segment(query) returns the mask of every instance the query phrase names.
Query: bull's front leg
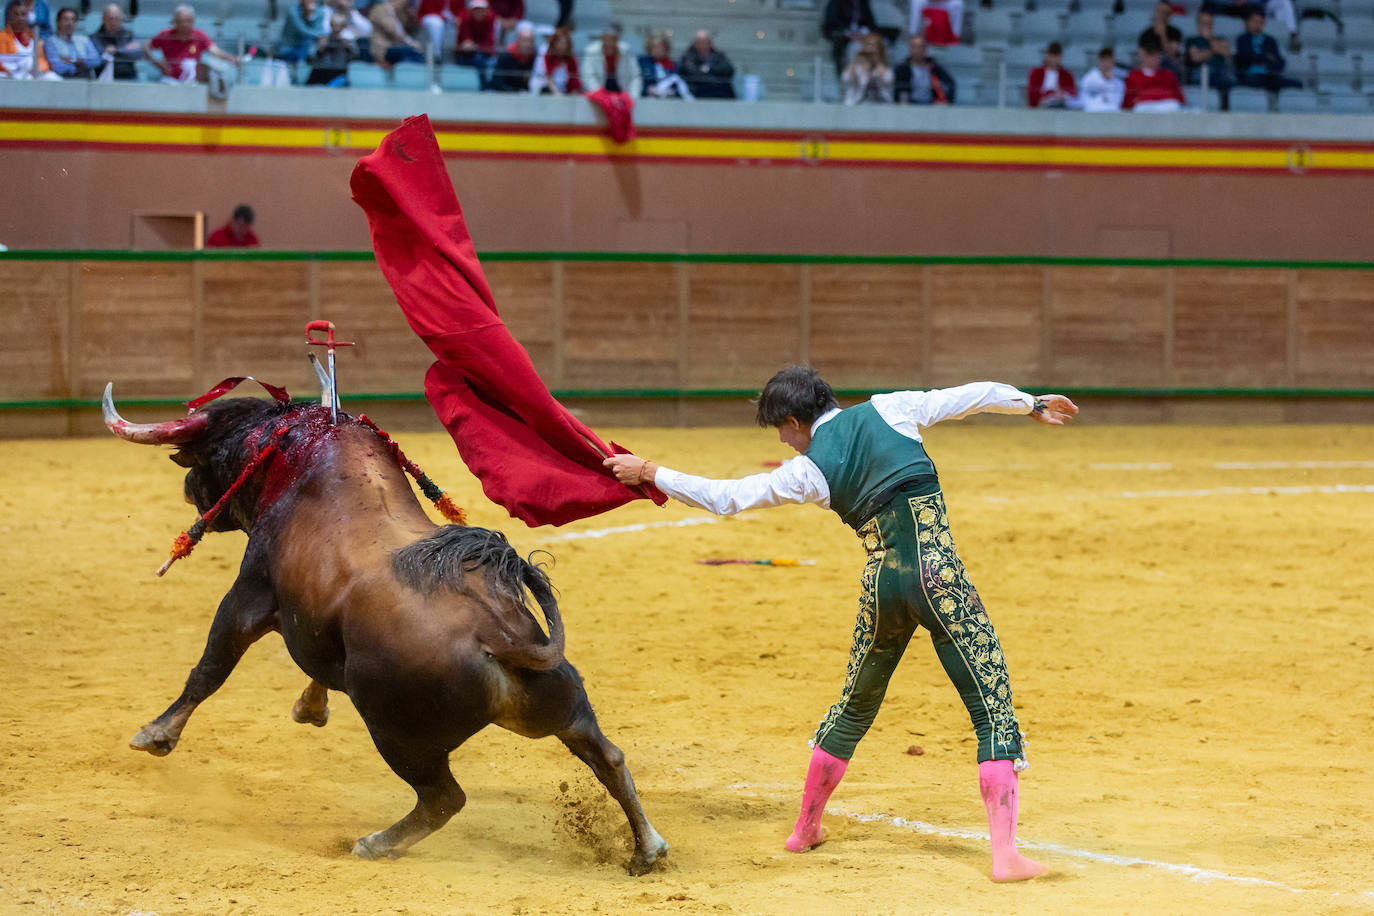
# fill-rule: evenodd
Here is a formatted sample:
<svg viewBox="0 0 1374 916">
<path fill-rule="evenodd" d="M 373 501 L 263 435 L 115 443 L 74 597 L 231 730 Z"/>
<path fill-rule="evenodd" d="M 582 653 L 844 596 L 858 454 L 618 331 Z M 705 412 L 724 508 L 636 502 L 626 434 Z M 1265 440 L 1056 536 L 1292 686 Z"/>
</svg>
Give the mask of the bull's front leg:
<svg viewBox="0 0 1374 916">
<path fill-rule="evenodd" d="M 164 713 L 143 727 L 130 743 L 131 748 L 148 752 L 156 756 L 165 756 L 173 750 L 187 721 L 196 707 L 215 692 L 225 681 L 249 646 L 277 627 L 276 605 L 269 585 L 262 577 L 241 575 L 219 605 L 200 660 L 190 673 L 182 693 Z"/>
</svg>

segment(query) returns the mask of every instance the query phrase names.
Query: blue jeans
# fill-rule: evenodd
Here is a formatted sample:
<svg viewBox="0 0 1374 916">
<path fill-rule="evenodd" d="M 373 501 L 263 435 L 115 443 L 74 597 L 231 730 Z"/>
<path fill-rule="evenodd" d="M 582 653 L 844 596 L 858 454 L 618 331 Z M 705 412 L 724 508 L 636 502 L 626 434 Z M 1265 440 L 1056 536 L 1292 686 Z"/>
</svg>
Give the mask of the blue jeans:
<svg viewBox="0 0 1374 916">
<path fill-rule="evenodd" d="M 385 61 L 389 64 L 394 64 L 402 62 L 424 62 L 424 57 L 421 52 L 407 45 L 399 45 L 388 48 L 385 55 Z"/>
</svg>

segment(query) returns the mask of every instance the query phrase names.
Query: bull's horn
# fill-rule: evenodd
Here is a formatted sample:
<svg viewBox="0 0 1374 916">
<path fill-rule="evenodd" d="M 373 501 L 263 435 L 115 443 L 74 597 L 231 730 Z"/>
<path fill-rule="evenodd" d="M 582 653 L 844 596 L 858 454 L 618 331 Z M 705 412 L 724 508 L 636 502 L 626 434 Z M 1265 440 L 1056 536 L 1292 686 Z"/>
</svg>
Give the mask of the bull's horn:
<svg viewBox="0 0 1374 916">
<path fill-rule="evenodd" d="M 140 424 L 127 421 L 118 414 L 112 401 L 112 383 L 107 383 L 102 400 L 102 406 L 105 424 L 116 435 L 126 440 L 141 444 L 177 444 L 186 442 L 198 435 L 207 427 L 209 419 L 208 414 L 194 413 L 182 419 L 153 424 Z"/>
</svg>

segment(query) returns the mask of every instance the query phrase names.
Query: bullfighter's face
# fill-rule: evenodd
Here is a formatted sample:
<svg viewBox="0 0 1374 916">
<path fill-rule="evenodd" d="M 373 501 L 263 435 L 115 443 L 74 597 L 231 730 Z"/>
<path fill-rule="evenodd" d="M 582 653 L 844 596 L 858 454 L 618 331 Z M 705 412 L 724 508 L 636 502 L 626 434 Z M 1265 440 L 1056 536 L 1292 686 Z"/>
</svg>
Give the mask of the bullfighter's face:
<svg viewBox="0 0 1374 916">
<path fill-rule="evenodd" d="M 811 439 L 811 431 L 809 426 L 804 424 L 793 416 L 789 416 L 783 424 L 778 427 L 780 441 L 800 453 L 804 453 L 809 446 Z"/>
</svg>

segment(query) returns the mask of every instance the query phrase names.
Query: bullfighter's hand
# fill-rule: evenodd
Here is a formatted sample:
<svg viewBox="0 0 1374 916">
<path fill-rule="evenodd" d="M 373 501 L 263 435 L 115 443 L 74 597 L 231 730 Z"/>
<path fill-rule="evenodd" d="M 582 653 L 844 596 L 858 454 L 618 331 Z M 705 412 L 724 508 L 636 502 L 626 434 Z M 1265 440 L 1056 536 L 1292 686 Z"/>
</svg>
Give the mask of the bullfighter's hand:
<svg viewBox="0 0 1374 916">
<path fill-rule="evenodd" d="M 653 482 L 657 466 L 647 460 L 631 455 L 619 454 L 603 460 L 603 465 L 612 471 L 620 483 L 632 486 Z"/>
<path fill-rule="evenodd" d="M 1079 412 L 1079 408 L 1067 397 L 1055 394 L 1045 394 L 1036 398 L 1036 407 L 1032 412 L 1031 416 L 1036 420 L 1047 425 L 1064 425 L 1071 421 Z"/>
</svg>

